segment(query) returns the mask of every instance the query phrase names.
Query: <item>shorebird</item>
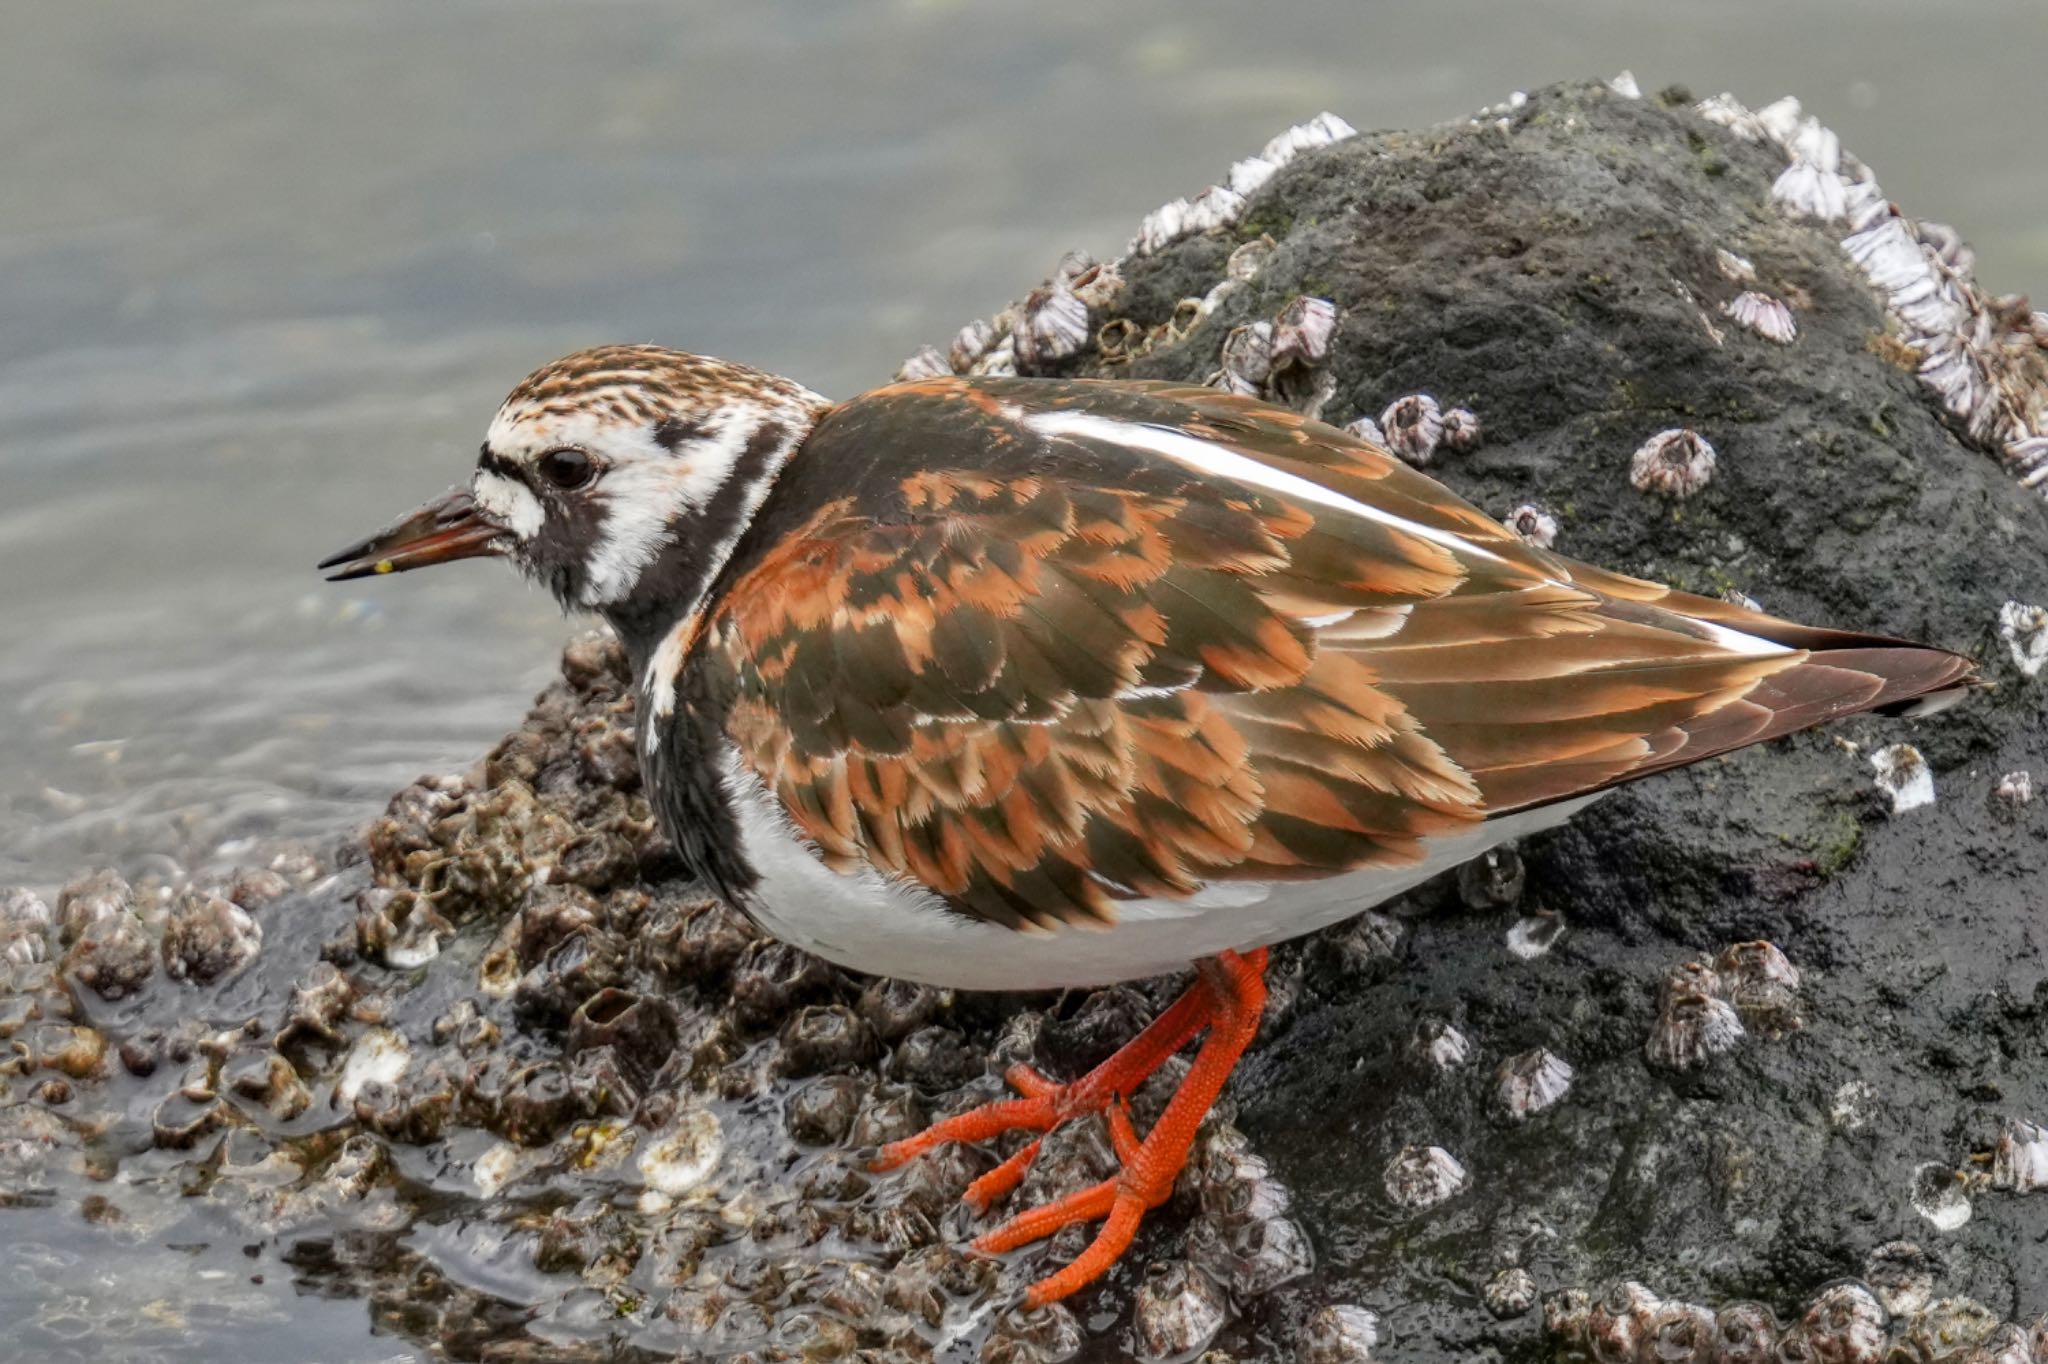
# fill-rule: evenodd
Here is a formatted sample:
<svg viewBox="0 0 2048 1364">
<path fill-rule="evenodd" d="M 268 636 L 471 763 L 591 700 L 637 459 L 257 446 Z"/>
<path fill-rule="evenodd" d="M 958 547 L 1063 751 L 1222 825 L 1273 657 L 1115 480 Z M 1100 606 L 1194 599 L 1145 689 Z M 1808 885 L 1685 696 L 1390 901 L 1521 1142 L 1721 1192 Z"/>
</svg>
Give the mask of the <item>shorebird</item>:
<svg viewBox="0 0 2048 1364">
<path fill-rule="evenodd" d="M 987 1231 L 976 1247 L 1002 1252 L 1080 1220 L 1103 1224 L 1083 1254 L 1028 1290 L 1032 1305 L 1064 1297 L 1104 1273 L 1171 1188 L 1202 1119 L 1257 1029 L 1268 946 L 1346 919 L 1504 841 L 1558 824 L 1614 786 L 1860 711 L 1929 708 L 1972 685 L 1968 658 L 1896 639 L 1806 626 L 1577 563 L 1535 546 L 1379 447 L 1292 412 L 1208 388 L 1152 383 L 939 377 L 895 384 L 836 405 L 792 381 L 723 361 L 650 346 L 608 346 L 573 354 L 528 376 L 497 410 L 470 481 L 323 563 L 338 580 L 493 554 L 616 629 L 635 671 L 641 765 L 649 798 L 688 869 L 774 935 L 848 968 L 970 990 L 1089 986 L 1197 967 L 1187 991 L 1109 1061 L 1067 1084 L 1018 1066 L 1009 1077 L 1020 1096 L 946 1119 L 878 1154 L 888 1168 L 946 1141 L 976 1142 L 1102 1113 L 1122 1165 L 1117 1176 Z M 1190 1071 L 1151 1130 L 1137 1133 L 1126 1100 L 1161 1063 L 1206 1032 Z M 1036 1141 L 976 1180 L 965 1197 L 983 1211 L 1022 1182 Z"/>
</svg>

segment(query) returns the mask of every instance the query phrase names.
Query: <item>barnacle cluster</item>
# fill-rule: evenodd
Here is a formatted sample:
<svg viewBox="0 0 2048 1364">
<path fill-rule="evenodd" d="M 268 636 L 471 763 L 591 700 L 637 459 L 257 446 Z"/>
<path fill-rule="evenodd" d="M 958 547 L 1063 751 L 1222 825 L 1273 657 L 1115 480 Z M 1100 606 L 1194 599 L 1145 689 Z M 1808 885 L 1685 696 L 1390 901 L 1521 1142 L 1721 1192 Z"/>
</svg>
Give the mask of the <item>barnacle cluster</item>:
<svg viewBox="0 0 2048 1364">
<path fill-rule="evenodd" d="M 1788 96 L 1753 112 L 1726 92 L 1697 105 L 1700 115 L 1748 141 L 1777 146 L 1789 162 L 1772 187 L 1772 199 L 1789 213 L 1846 231 L 1841 247 L 1886 299 L 1892 316 L 1914 355 L 1918 376 L 1969 440 L 1998 454 L 2022 485 L 2048 493 L 2048 313 L 2035 309 L 2023 295 L 1988 296 L 1974 280 L 1974 255 L 1955 230 L 1943 224 L 1906 218 L 1884 194 L 1870 169 L 1843 150 L 1838 137 Z M 1767 335 L 1791 325 L 1789 313 L 1738 302 L 1729 315 Z"/>
<path fill-rule="evenodd" d="M 1802 1026 L 1798 997 L 1801 975 L 1774 944 L 1760 940 L 1729 945 L 1712 962 L 1689 960 L 1668 973 L 1661 987 L 1658 1013 L 1644 1050 L 1648 1063 L 1667 1070 L 1692 1071 L 1736 1047 L 1751 1033 L 1767 1038 L 1782 1038 Z"/>
<path fill-rule="evenodd" d="M 2025 1323 L 2003 1320 L 1985 1305 L 1963 1296 L 1937 1296 L 1927 1256 L 1910 1243 L 1892 1242 L 1873 1250 L 1860 1277 L 1827 1283 L 1784 1321 L 1761 1302 L 1736 1300 L 1714 1308 L 1661 1296 L 1638 1281 L 1622 1281 L 1593 1292 L 1572 1289 L 1550 1295 L 1542 1304 L 1546 1330 L 1560 1355 L 1600 1363 L 1655 1359 L 1662 1364 L 1766 1364 L 1794 1360 L 1844 1364 L 1878 1364 L 1892 1360 L 1964 1360 L 1995 1364 L 2033 1364 L 2048 1357 L 2048 1317 Z"/>
</svg>

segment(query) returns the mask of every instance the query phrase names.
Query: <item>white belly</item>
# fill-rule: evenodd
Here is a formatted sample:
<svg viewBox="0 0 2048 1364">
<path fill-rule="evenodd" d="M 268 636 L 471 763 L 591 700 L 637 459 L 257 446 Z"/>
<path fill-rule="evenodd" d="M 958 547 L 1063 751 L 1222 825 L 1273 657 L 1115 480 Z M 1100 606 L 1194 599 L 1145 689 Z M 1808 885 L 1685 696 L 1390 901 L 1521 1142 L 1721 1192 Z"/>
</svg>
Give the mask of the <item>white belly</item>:
<svg viewBox="0 0 2048 1364">
<path fill-rule="evenodd" d="M 1118 921 L 1110 927 L 1071 926 L 1049 931 L 1019 931 L 954 913 L 927 890 L 869 869 L 846 875 L 823 866 L 755 776 L 732 761 L 725 767 L 738 818 L 743 852 L 761 878 L 746 908 L 774 936 L 849 969 L 958 989 L 1013 990 L 1091 986 L 1170 973 L 1199 958 L 1276 943 L 1343 921 L 1503 842 L 1561 824 L 1598 795 L 1491 820 L 1458 835 L 1429 840 L 1424 861 L 1410 868 L 1358 870 L 1313 882 L 1219 883 L 1187 899 L 1120 901 Z"/>
</svg>

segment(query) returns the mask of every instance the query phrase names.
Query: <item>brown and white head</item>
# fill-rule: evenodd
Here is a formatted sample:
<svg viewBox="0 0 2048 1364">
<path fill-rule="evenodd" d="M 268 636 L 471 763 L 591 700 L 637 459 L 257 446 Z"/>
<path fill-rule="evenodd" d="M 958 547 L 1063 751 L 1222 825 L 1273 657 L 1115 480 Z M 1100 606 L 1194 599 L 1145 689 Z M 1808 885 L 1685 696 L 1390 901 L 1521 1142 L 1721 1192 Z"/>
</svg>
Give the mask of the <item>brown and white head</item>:
<svg viewBox="0 0 2048 1364">
<path fill-rule="evenodd" d="M 490 423 L 474 475 L 402 521 L 322 561 L 334 580 L 401 571 L 478 555 L 499 555 L 549 590 L 565 608 L 603 612 L 629 638 L 668 627 L 700 599 L 785 463 L 828 402 L 792 381 L 729 362 L 653 346 L 617 345 L 583 350 L 538 369 L 512 390 Z"/>
</svg>

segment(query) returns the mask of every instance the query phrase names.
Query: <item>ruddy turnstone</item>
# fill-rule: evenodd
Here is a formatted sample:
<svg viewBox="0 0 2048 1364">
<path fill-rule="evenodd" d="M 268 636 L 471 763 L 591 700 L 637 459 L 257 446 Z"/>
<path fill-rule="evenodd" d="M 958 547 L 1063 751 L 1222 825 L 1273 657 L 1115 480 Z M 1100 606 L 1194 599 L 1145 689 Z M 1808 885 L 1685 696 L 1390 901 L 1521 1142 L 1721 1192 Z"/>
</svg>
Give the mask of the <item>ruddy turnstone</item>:
<svg viewBox="0 0 2048 1364">
<path fill-rule="evenodd" d="M 649 796 L 687 866 L 775 935 L 850 968 L 957 988 L 1090 986 L 1198 966 L 1194 984 L 1132 1042 L 1085 1077 L 1062 1085 L 1020 1065 L 1009 1077 L 1021 1096 L 944 1120 L 879 1154 L 890 1167 L 946 1141 L 976 1142 L 1102 1112 L 1123 1166 L 1118 1177 L 1012 1219 L 975 1243 L 1000 1252 L 1082 1220 L 1104 1223 L 1085 1253 L 1029 1290 L 1033 1305 L 1065 1296 L 1104 1272 L 1171 1188 L 1202 1118 L 1257 1029 L 1268 946 L 1352 916 L 1506 840 L 1559 823 L 1612 786 L 1846 715 L 1955 696 L 1973 680 L 1965 657 L 1889 638 L 1804 626 L 1573 562 L 1535 546 L 1374 444 L 1246 397 L 1170 384 L 939 377 L 899 383 L 836 405 L 795 383 L 735 364 L 649 346 L 609 346 L 566 357 L 527 377 L 496 412 L 471 481 L 321 564 L 338 579 L 500 554 L 570 607 L 599 611 L 622 638 L 638 680 L 641 760 Z M 1140 1138 L 1125 1102 L 1147 1075 L 1205 1030 L 1200 1052 L 1161 1118 Z M 1036 1141 L 974 1181 L 965 1197 L 982 1210 L 1022 1181 Z"/>
</svg>

